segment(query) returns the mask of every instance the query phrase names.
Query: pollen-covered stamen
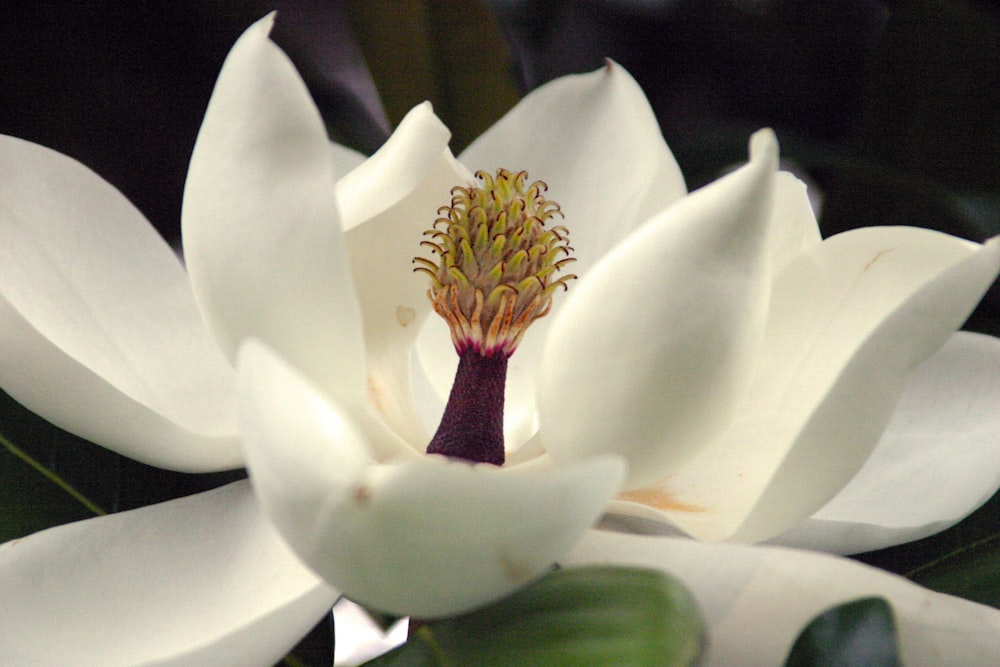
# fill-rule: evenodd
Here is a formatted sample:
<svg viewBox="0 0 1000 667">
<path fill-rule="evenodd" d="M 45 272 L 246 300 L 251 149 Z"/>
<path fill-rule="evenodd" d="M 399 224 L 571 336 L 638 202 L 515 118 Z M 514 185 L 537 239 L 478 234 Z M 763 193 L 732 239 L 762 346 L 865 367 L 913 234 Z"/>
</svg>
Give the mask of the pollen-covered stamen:
<svg viewBox="0 0 1000 667">
<path fill-rule="evenodd" d="M 461 359 L 443 419 L 426 452 L 500 465 L 504 462 L 503 421 L 504 388 L 508 357 L 515 351 L 530 324 L 550 311 L 554 290 L 565 287 L 574 275 L 555 276 L 572 258 L 567 229 L 561 225 L 545 226 L 554 216 L 562 216 L 558 204 L 542 196 L 548 187 L 540 180 L 527 185 L 527 173 L 498 169 L 495 176 L 479 170 L 476 175 L 483 185 L 453 188 L 451 204 L 438 210 L 439 216 L 420 245 L 429 249 L 431 257 L 415 257 L 416 270 L 432 277 L 428 295 L 436 312 L 449 324 L 453 344 Z"/>
<path fill-rule="evenodd" d="M 511 356 L 529 324 L 548 312 L 553 292 L 576 276 L 554 277 L 572 258 L 567 229 L 560 225 L 546 226 L 553 217 L 562 215 L 557 203 L 544 197 L 546 184 L 538 180 L 527 185 L 527 173 L 498 169 L 494 177 L 483 171 L 475 173 L 482 186 L 453 187 L 451 204 L 438 210 L 439 216 L 420 244 L 429 249 L 431 257 L 415 257 L 416 270 L 428 274 L 432 280 L 428 295 L 435 309 L 449 324 L 454 345 L 459 355 L 471 347 L 485 357 L 498 353 Z"/>
</svg>

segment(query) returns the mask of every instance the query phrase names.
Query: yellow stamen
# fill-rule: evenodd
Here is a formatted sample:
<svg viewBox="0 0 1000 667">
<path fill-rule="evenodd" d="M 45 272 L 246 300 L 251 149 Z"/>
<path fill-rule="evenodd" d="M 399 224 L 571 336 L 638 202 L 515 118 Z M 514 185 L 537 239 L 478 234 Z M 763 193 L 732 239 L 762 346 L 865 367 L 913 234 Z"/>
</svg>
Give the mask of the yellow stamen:
<svg viewBox="0 0 1000 667">
<path fill-rule="evenodd" d="M 513 353 L 529 325 L 549 312 L 555 286 L 565 287 L 574 275 L 553 276 L 573 260 L 567 229 L 561 225 L 545 227 L 550 218 L 562 215 L 558 204 L 543 197 L 548 186 L 540 180 L 527 185 L 527 173 L 498 169 L 495 176 L 479 170 L 476 175 L 482 185 L 458 186 L 452 189 L 451 205 L 438 208 L 438 216 L 419 245 L 430 250 L 431 257 L 415 257 L 415 270 L 431 275 L 431 286 L 428 295 L 436 312 L 448 322 L 455 347 L 460 354 L 471 347 L 486 356 L 498 353 L 508 356 Z"/>
</svg>

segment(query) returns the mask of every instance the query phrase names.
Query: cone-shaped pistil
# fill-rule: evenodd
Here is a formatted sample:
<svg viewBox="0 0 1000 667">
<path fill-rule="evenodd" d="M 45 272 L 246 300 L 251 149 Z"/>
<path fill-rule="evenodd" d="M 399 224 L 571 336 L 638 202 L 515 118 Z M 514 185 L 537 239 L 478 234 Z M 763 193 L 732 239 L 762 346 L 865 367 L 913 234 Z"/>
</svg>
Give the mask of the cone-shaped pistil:
<svg viewBox="0 0 1000 667">
<path fill-rule="evenodd" d="M 461 354 L 458 368 L 446 408 L 439 426 L 426 451 L 430 454 L 438 454 L 497 465 L 504 464 L 504 445 L 503 422 L 504 392 L 508 357 L 502 354 L 495 354 L 484 357 L 471 348 Z"/>
<path fill-rule="evenodd" d="M 504 388 L 508 357 L 515 351 L 528 326 L 550 310 L 553 292 L 576 276 L 554 277 L 564 264 L 572 261 L 567 229 L 560 225 L 546 227 L 546 223 L 560 212 L 558 204 L 543 197 L 547 185 L 538 180 L 526 186 L 527 173 L 498 169 L 495 177 L 481 170 L 475 174 L 483 185 L 453 188 L 451 205 L 438 209 L 439 216 L 421 244 L 430 249 L 431 257 L 415 257 L 416 269 L 429 275 L 432 282 L 428 294 L 435 311 L 447 321 L 460 362 L 444 417 L 426 452 L 501 465 L 504 460 L 503 427 Z"/>
</svg>

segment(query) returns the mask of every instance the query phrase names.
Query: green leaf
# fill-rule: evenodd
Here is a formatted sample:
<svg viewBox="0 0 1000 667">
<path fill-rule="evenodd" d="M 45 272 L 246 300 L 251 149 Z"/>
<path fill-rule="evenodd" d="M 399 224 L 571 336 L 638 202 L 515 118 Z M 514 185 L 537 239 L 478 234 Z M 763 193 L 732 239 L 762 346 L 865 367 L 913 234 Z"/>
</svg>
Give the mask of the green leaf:
<svg viewBox="0 0 1000 667">
<path fill-rule="evenodd" d="M 366 664 L 373 666 L 412 667 L 429 666 L 456 667 L 462 665 L 515 665 L 524 667 L 558 665 L 606 667 L 616 665 L 696 665 L 704 646 L 704 629 L 695 602 L 682 585 L 656 570 L 605 566 L 575 568 L 556 571 L 494 605 L 458 617 L 430 622 L 413 628 L 408 643 Z"/>
<path fill-rule="evenodd" d="M 895 667 L 901 664 L 894 618 L 888 602 L 881 598 L 864 598 L 837 606 L 822 613 L 810 622 L 797 639 L 786 662 L 786 667 L 847 667 L 859 665 L 870 667 Z"/>
<path fill-rule="evenodd" d="M 994 607 L 1000 609 L 1000 535 L 994 535 L 977 543 L 968 545 L 912 571 L 907 576 L 917 583 L 936 591 L 953 595 Z"/>
</svg>

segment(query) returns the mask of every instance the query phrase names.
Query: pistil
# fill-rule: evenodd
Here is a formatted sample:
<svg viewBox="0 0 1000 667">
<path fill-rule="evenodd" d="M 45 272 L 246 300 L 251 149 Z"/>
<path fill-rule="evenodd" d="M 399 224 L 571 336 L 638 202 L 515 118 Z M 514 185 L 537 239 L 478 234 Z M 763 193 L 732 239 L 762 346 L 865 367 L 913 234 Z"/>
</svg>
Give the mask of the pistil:
<svg viewBox="0 0 1000 667">
<path fill-rule="evenodd" d="M 447 405 L 438 429 L 426 450 L 430 454 L 438 454 L 501 466 L 505 461 L 503 423 L 504 394 L 508 357 L 500 352 L 485 356 L 470 347 L 462 353 Z"/>
<path fill-rule="evenodd" d="M 508 358 L 513 354 L 530 324 L 550 311 L 553 292 L 576 276 L 555 277 L 565 264 L 573 261 L 566 228 L 560 225 L 546 226 L 553 217 L 562 215 L 558 205 L 544 196 L 546 185 L 539 180 L 528 184 L 527 173 L 498 169 L 495 176 L 481 171 L 475 174 L 483 185 L 453 188 L 451 206 L 444 206 L 422 245 L 430 249 L 431 257 L 415 257 L 416 269 L 432 278 L 428 296 L 436 312 L 450 325 L 452 342 L 461 360 L 442 421 L 426 452 L 499 465 L 504 462 L 503 423 L 504 388 Z"/>
</svg>

